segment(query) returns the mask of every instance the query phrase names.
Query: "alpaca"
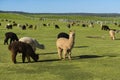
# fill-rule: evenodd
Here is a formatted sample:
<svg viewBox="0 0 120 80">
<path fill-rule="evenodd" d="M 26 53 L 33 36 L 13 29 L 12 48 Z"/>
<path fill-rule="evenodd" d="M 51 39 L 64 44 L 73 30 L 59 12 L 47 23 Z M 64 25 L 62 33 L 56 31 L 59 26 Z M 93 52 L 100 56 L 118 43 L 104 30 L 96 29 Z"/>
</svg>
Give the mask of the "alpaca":
<svg viewBox="0 0 120 80">
<path fill-rule="evenodd" d="M 26 30 L 26 26 L 24 25 L 22 25 L 21 28 L 22 30 Z"/>
<path fill-rule="evenodd" d="M 105 31 L 110 30 L 109 26 L 105 25 L 102 25 L 101 30 L 107 30 Z"/>
<path fill-rule="evenodd" d="M 6 29 L 12 29 L 13 28 L 12 24 L 8 24 L 4 27 L 6 27 Z"/>
<path fill-rule="evenodd" d="M 69 39 L 69 35 L 67 33 L 63 32 L 62 32 L 58 34 L 57 38 L 65 38 Z"/>
<path fill-rule="evenodd" d="M 23 64 L 25 61 L 25 57 L 27 57 L 29 63 L 30 61 L 30 57 L 32 57 L 32 59 L 36 62 L 37 62 L 39 57 L 37 53 L 36 55 L 34 51 L 32 48 L 29 44 L 22 42 L 16 41 L 12 43 L 8 46 L 9 51 L 10 50 L 12 54 L 12 62 L 15 63 L 16 63 L 16 59 L 17 53 L 22 53 L 22 60 Z"/>
<path fill-rule="evenodd" d="M 101 23 L 100 26 L 101 26 L 101 30 L 107 30 L 105 31 L 110 30 L 109 26 L 105 25 L 104 25 Z"/>
<path fill-rule="evenodd" d="M 59 29 L 61 28 L 57 25 L 55 25 L 55 29 Z"/>
<path fill-rule="evenodd" d="M 82 27 L 88 27 L 88 25 L 86 24 L 82 24 Z"/>
<path fill-rule="evenodd" d="M 7 43 L 8 45 L 8 41 L 10 38 L 10 44 L 14 41 L 18 41 L 18 38 L 16 34 L 12 32 L 8 32 L 6 33 L 5 34 L 4 45 Z"/>
<path fill-rule="evenodd" d="M 43 44 L 38 43 L 38 41 L 37 40 L 30 37 L 23 37 L 19 39 L 19 41 L 27 43 L 31 45 L 34 51 L 36 51 L 36 47 L 40 49 L 44 49 L 45 48 Z"/>
<path fill-rule="evenodd" d="M 71 25 L 69 24 L 67 24 L 67 28 L 71 28 Z"/>
<path fill-rule="evenodd" d="M 68 59 L 71 60 L 71 51 L 73 47 L 75 42 L 74 43 L 75 37 L 75 32 L 74 31 L 70 31 L 69 35 L 69 39 L 65 38 L 61 38 L 57 39 L 56 44 L 58 52 L 59 58 L 59 59 L 63 59 L 61 58 L 65 59 L 68 54 Z M 64 52 L 63 57 L 62 56 L 62 52 Z"/>
<path fill-rule="evenodd" d="M 116 30 L 111 30 L 113 29 L 109 30 L 109 34 L 111 39 L 114 40 L 115 40 L 115 36 Z"/>
</svg>

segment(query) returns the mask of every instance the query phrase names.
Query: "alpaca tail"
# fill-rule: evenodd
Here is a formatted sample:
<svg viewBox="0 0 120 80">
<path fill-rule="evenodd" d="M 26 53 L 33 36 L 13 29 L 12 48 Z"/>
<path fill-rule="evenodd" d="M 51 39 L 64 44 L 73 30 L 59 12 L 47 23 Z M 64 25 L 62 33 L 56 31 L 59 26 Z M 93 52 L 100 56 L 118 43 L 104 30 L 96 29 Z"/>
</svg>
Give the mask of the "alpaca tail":
<svg viewBox="0 0 120 80">
<path fill-rule="evenodd" d="M 45 46 L 44 45 L 39 43 L 38 41 L 34 39 L 35 46 L 40 49 L 45 49 Z"/>
</svg>

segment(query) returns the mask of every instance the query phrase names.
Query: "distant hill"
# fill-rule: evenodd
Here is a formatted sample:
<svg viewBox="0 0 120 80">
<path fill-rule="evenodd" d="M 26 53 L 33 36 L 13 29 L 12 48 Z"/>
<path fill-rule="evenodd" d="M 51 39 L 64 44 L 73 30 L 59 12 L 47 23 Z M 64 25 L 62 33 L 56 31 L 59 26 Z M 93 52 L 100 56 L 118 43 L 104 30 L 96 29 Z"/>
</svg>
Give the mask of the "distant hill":
<svg viewBox="0 0 120 80">
<path fill-rule="evenodd" d="M 38 15 L 42 14 L 53 15 L 75 15 L 88 16 L 94 16 L 107 17 L 120 17 L 120 13 L 31 13 L 19 11 L 0 11 L 0 13 L 11 13 L 24 14 L 31 14 Z"/>
</svg>

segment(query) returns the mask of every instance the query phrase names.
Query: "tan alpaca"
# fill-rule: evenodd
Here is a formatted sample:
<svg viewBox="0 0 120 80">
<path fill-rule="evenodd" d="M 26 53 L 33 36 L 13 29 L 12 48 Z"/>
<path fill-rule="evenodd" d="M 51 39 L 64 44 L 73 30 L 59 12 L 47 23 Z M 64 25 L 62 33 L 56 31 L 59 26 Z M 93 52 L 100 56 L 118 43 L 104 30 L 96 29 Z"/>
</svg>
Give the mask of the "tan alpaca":
<svg viewBox="0 0 120 80">
<path fill-rule="evenodd" d="M 62 59 L 62 58 L 65 59 L 68 54 L 68 58 L 69 58 L 69 60 L 71 60 L 71 51 L 73 47 L 75 42 L 74 41 L 75 40 L 75 32 L 74 31 L 70 31 L 70 33 L 69 33 L 69 39 L 66 38 L 59 38 L 59 39 L 57 39 L 57 41 L 56 41 L 57 50 L 58 50 L 58 56 L 59 56 L 59 59 Z M 63 52 L 63 55 L 62 55 L 62 52 Z M 63 57 L 62 57 L 63 56 Z"/>
<path fill-rule="evenodd" d="M 115 40 L 115 30 L 110 30 L 109 33 L 111 39 L 114 40 Z"/>
</svg>

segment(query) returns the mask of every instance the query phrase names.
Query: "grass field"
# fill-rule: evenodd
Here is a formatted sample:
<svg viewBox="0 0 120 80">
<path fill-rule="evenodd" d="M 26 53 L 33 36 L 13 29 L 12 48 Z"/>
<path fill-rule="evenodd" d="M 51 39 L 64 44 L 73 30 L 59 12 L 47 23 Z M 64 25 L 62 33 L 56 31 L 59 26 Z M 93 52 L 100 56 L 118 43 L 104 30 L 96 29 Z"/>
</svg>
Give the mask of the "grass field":
<svg viewBox="0 0 120 80">
<path fill-rule="evenodd" d="M 65 25 L 66 23 L 58 21 L 59 20 L 53 19 L 48 19 L 44 21 L 40 21 L 37 19 L 33 19 L 32 20 L 30 16 L 20 15 L 11 14 L 7 14 L 3 13 L 5 14 L 0 14 L 0 19 L 6 19 L 15 20 L 16 22 L 24 24 L 24 23 L 35 24 L 39 25 L 37 29 L 38 30 L 32 30 L 28 29 L 26 30 L 22 30 L 18 27 L 14 27 L 12 30 L 8 30 L 4 27 L 7 22 L 1 22 L 3 26 L 0 26 L 0 76 L 0 80 L 120 80 L 119 76 L 120 72 L 120 45 L 120 33 L 117 33 L 116 36 L 117 40 L 110 40 L 109 36 L 108 31 L 103 31 L 101 30 L 99 25 L 97 25 L 93 28 L 87 27 L 89 28 L 84 28 L 80 26 L 75 26 L 70 29 L 66 28 Z M 13 64 L 11 60 L 11 54 L 9 50 L 8 52 L 8 45 L 3 45 L 4 37 L 5 32 L 7 32 L 10 31 L 14 32 L 18 35 L 19 39 L 21 37 L 27 36 L 35 38 L 41 43 L 45 45 L 45 50 L 43 50 L 37 49 L 36 53 L 38 53 L 40 58 L 38 62 L 28 63 L 22 63 L 21 57 L 21 53 L 17 55 L 17 64 Z M 57 34 L 60 32 L 64 32 L 69 33 L 69 30 L 75 30 L 76 35 L 74 49 L 73 47 L 72 54 L 72 59 L 71 61 L 67 60 L 66 61 L 62 60 L 63 61 L 58 60 L 56 45 Z M 53 26 L 47 27 L 39 26 L 43 23 L 56 23 L 60 25 L 60 29 L 54 29 L 54 27 Z M 111 20 L 115 18 L 105 18 L 97 17 L 96 19 L 94 16 L 93 19 L 106 20 Z M 110 24 L 111 28 L 115 28 L 119 29 L 119 27 L 117 27 L 112 24 Z M 62 17 L 57 17 L 57 19 L 58 19 Z M 92 36 L 91 38 L 87 36 Z M 74 19 L 74 16 L 71 18 Z M 35 16 L 36 18 L 39 16 Z M 93 17 L 90 17 L 91 20 L 92 18 Z M 87 20 L 90 18 L 85 19 Z M 55 16 L 51 17 L 54 18 L 54 17 Z"/>
</svg>

